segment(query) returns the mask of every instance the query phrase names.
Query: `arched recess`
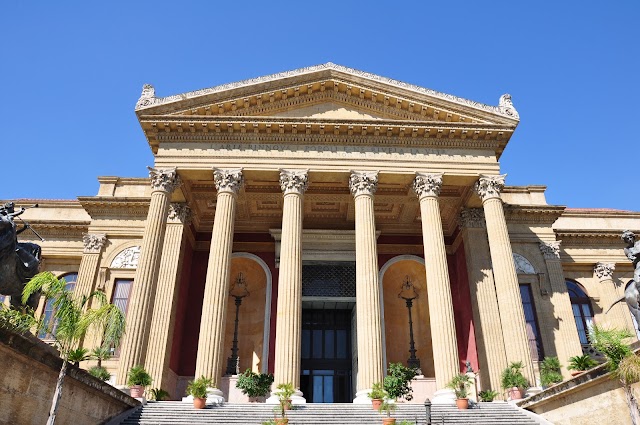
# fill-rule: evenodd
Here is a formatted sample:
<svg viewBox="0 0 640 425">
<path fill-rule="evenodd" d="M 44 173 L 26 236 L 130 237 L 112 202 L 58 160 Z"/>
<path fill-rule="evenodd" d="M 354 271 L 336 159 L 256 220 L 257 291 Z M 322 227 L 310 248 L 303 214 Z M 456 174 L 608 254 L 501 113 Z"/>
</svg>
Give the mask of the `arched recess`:
<svg viewBox="0 0 640 425">
<path fill-rule="evenodd" d="M 239 273 L 243 273 L 250 295 L 243 299 L 239 313 L 238 350 L 240 373 L 249 368 L 256 372 L 268 373 L 268 362 L 272 283 L 272 277 L 268 265 L 259 257 L 250 253 L 241 252 L 232 254 L 230 273 L 231 286 L 234 283 Z M 231 354 L 235 320 L 235 304 L 234 299 L 230 297 L 228 301 L 224 348 L 225 359 Z M 226 361 L 224 367 L 226 371 Z"/>
<path fill-rule="evenodd" d="M 405 300 L 399 297 L 401 285 L 406 276 L 410 277 L 418 292 L 418 298 L 413 301 L 412 314 L 416 357 L 420 359 L 423 375 L 429 377 L 435 377 L 428 301 L 425 263 L 422 258 L 411 255 L 399 255 L 386 262 L 380 270 L 379 275 L 383 348 L 383 358 L 385 370 L 389 362 L 406 364 L 410 355 L 409 350 L 410 341 L 408 319 L 408 311 Z"/>
<path fill-rule="evenodd" d="M 581 284 L 574 280 L 566 279 L 565 282 L 567 286 L 574 317 L 576 324 L 580 341 L 583 346 L 589 344 L 588 337 L 589 330 L 592 324 L 594 314 L 590 299 L 585 289 Z"/>
</svg>

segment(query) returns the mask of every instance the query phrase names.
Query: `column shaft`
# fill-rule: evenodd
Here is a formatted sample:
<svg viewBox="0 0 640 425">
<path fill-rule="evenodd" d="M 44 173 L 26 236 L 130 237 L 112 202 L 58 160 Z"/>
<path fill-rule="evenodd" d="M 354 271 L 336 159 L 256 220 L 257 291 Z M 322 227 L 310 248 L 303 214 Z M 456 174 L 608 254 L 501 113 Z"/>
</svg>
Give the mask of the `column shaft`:
<svg viewBox="0 0 640 425">
<path fill-rule="evenodd" d="M 603 310 L 606 311 L 610 306 L 624 295 L 618 292 L 617 287 L 613 279 L 613 273 L 615 269 L 615 264 L 599 262 L 594 268 L 594 272 L 600 281 L 601 294 Z M 629 329 L 634 335 L 635 332 L 629 311 L 624 300 L 613 306 L 607 314 L 603 314 L 602 319 L 603 323 L 611 327 L 619 329 Z"/>
</svg>

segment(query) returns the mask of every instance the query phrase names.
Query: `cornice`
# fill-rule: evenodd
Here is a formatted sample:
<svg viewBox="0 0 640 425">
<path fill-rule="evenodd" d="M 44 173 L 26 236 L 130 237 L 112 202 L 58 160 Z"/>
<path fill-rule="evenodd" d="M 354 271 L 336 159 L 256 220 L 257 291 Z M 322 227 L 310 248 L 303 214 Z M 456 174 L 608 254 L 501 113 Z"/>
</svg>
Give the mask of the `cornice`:
<svg viewBox="0 0 640 425">
<path fill-rule="evenodd" d="M 47 220 L 48 221 L 30 220 L 29 221 L 30 226 L 42 236 L 43 236 L 45 240 L 53 238 L 57 239 L 61 237 L 65 239 L 76 239 L 80 241 L 82 240 L 83 235 L 87 233 L 90 223 L 89 221 L 75 222 Z M 19 235 L 18 240 L 22 241 L 26 240 L 31 241 L 40 241 L 31 231 L 25 231 Z"/>
<path fill-rule="evenodd" d="M 534 205 L 526 205 L 504 204 L 504 210 L 507 223 L 530 224 L 541 224 L 552 225 L 562 214 L 565 208 L 564 206 Z"/>
<path fill-rule="evenodd" d="M 606 245 L 609 247 L 614 246 L 619 247 L 621 253 L 625 243 L 620 239 L 621 231 L 617 230 L 603 229 L 587 230 L 565 229 L 554 229 L 557 239 L 563 240 L 563 245 L 565 248 L 571 245 Z"/>
<path fill-rule="evenodd" d="M 363 84 L 374 87 L 385 88 L 410 96 L 415 95 L 456 107 L 471 108 L 480 112 L 502 117 L 517 123 L 519 116 L 512 103 L 510 95 L 503 95 L 500 99 L 499 105 L 493 106 L 455 96 L 362 71 L 330 63 L 318 65 L 221 85 L 166 97 L 156 97 L 154 88 L 150 85 L 145 85 L 141 96 L 136 105 L 136 111 L 151 109 L 166 110 L 171 108 L 157 108 L 163 105 L 171 105 L 202 97 L 220 98 L 219 94 L 234 95 L 243 95 L 260 85 L 274 86 L 273 82 L 278 82 L 282 85 L 292 84 L 296 80 L 299 85 L 309 81 L 309 77 L 315 78 L 342 79 L 347 82 Z"/>
<path fill-rule="evenodd" d="M 146 218 L 147 216 L 150 198 L 125 198 L 103 197 L 77 197 L 79 201 L 92 219 L 102 218 L 104 216 L 117 216 L 123 218 L 127 217 Z"/>
</svg>

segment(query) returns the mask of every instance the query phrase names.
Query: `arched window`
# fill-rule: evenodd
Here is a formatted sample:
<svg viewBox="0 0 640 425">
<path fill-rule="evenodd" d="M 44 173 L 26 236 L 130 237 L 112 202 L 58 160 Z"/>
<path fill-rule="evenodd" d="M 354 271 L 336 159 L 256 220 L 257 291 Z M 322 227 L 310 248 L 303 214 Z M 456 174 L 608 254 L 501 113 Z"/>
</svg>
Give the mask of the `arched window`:
<svg viewBox="0 0 640 425">
<path fill-rule="evenodd" d="M 53 307 L 54 300 L 50 299 L 46 303 L 43 315 L 43 324 L 45 325 L 45 329 L 48 329 L 52 332 L 48 333 L 45 331 L 43 331 L 39 334 L 39 338 L 44 339 L 52 339 L 55 334 L 55 330 L 57 326 L 54 316 L 55 316 L 54 305 Z M 66 281 L 65 288 L 70 291 L 73 291 L 76 285 L 78 274 L 76 273 L 69 273 L 60 277 Z"/>
<path fill-rule="evenodd" d="M 568 290 L 573 312 L 581 344 L 588 344 L 588 333 L 593 321 L 593 312 L 589 298 L 583 288 L 577 283 L 566 279 L 566 283 Z"/>
</svg>

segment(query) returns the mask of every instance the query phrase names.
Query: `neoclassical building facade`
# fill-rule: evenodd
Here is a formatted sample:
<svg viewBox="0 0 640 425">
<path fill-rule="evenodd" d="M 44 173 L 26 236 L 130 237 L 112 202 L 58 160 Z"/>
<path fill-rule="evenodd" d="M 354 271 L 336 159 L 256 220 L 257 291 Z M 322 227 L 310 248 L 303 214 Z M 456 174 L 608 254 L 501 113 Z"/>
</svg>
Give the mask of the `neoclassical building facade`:
<svg viewBox="0 0 640 425">
<path fill-rule="evenodd" d="M 499 160 L 520 120 L 508 94 L 501 97 L 497 106 L 486 105 L 329 63 L 322 65 L 162 98 L 147 84 L 134 110 L 156 160 L 147 178 L 99 177 L 99 193 L 68 201 L 38 200 L 40 207 L 23 215 L 43 237 L 43 268 L 65 277 L 79 294 L 101 289 L 127 313 L 127 334 L 107 365 L 116 383 L 122 385 L 131 366 L 143 364 L 154 379 L 153 387 L 164 388 L 179 400 L 188 380 L 204 375 L 214 379 L 218 396 L 236 400 L 233 375 L 246 369 L 274 373 L 275 384 L 293 382 L 301 402 L 341 402 L 364 399 L 374 383 L 382 381 L 389 362 L 419 362 L 421 374 L 413 383 L 421 396 L 436 397 L 454 375 L 471 367 L 478 375 L 480 388 L 500 389 L 500 372 L 512 361 L 523 361 L 526 377 L 535 385 L 538 362 L 545 356 L 558 356 L 563 365 L 587 348 L 586 331 L 592 321 L 634 329 L 627 306 L 618 303 L 606 316 L 603 312 L 618 298 L 633 275 L 619 236 L 624 229 L 640 230 L 640 212 L 574 209 L 546 204 L 544 186 L 507 186 Z M 52 307 L 42 300 L 37 313 L 50 318 Z M 99 342 L 87 337 L 88 348 Z"/>
</svg>

